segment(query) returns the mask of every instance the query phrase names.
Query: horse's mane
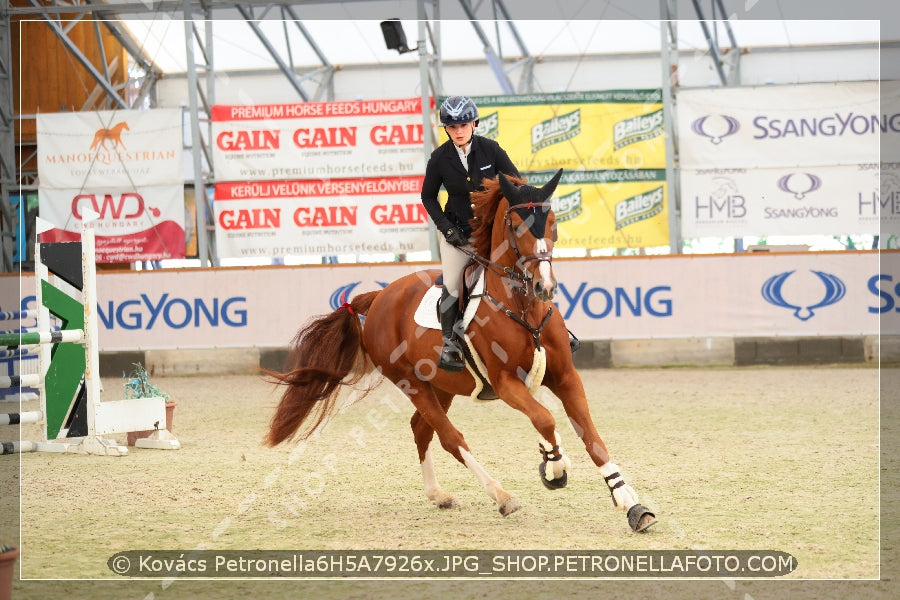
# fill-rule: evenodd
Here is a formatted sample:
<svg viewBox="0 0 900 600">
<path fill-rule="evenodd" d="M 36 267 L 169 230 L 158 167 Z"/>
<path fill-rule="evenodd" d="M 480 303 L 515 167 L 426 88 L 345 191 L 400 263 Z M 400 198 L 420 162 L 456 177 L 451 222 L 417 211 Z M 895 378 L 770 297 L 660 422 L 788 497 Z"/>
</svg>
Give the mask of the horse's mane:
<svg viewBox="0 0 900 600">
<path fill-rule="evenodd" d="M 498 178 L 489 178 L 482 181 L 484 189 L 473 192 L 469 195 L 474 206 L 473 210 L 474 216 L 470 223 L 472 227 L 473 246 L 477 255 L 490 259 L 491 249 L 492 231 L 499 204 L 503 197 Z M 522 178 L 507 176 L 508 180 L 516 186 L 523 185 L 528 181 Z"/>
</svg>

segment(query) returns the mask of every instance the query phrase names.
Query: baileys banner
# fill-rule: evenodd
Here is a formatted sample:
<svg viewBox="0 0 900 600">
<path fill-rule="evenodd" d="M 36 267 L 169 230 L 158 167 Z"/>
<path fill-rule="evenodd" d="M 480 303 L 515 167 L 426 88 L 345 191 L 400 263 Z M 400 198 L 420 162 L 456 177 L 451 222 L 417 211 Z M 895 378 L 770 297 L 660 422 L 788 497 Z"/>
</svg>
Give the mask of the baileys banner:
<svg viewBox="0 0 900 600">
<path fill-rule="evenodd" d="M 557 248 L 613 248 L 661 246 L 668 244 L 668 193 L 665 177 L 665 140 L 661 89 L 639 89 L 477 97 L 473 98 L 479 108 L 480 120 L 477 134 L 498 140 L 522 175 L 535 185 L 541 185 L 560 167 L 564 173 L 553 200 L 558 226 Z"/>
</svg>

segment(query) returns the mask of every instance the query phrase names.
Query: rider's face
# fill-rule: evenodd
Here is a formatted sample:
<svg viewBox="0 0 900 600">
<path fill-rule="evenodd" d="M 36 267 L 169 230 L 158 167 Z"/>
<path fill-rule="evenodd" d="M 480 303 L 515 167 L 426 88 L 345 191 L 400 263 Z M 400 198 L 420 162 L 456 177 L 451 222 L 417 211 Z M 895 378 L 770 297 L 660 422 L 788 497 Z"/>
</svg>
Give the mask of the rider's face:
<svg viewBox="0 0 900 600">
<path fill-rule="evenodd" d="M 445 126 L 445 130 L 448 134 L 456 146 L 463 146 L 469 142 L 473 134 L 475 127 L 475 123 L 470 121 L 469 123 L 459 124 L 454 124 Z"/>
</svg>

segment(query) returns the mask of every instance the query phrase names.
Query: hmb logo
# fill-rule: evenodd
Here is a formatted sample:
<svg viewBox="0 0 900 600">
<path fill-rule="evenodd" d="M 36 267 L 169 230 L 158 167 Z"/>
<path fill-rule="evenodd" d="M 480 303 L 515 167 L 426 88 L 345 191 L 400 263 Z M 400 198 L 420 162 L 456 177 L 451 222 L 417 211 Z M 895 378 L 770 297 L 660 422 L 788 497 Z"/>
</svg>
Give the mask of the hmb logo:
<svg viewBox="0 0 900 600">
<path fill-rule="evenodd" d="M 738 189 L 734 180 L 724 177 L 717 177 L 712 180 L 713 188 L 709 196 L 708 203 L 704 203 L 700 196 L 695 196 L 695 219 L 705 218 L 711 220 L 719 218 L 738 219 L 745 217 L 747 213 L 744 196 L 738 193 Z"/>
</svg>

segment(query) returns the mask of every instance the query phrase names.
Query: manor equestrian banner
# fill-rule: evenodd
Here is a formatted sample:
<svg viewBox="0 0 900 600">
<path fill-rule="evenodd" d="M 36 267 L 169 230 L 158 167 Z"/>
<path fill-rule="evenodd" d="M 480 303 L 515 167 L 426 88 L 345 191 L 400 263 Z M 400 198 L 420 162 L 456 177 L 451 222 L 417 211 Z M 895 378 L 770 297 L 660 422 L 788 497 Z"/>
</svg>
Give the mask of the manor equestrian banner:
<svg viewBox="0 0 900 600">
<path fill-rule="evenodd" d="M 95 222 L 97 260 L 101 263 L 111 263 L 180 258 L 185 257 L 185 223 L 182 112 L 178 109 L 78 112 L 37 115 L 39 215 L 55 227 L 41 237 L 44 242 L 79 240 L 82 220 L 88 211 L 100 215 Z"/>
<path fill-rule="evenodd" d="M 290 181 L 233 182 L 215 184 L 216 245 L 220 257 L 264 257 L 294 255 L 322 255 L 385 253 L 400 253 L 429 250 L 429 231 L 428 216 L 420 199 L 423 176 L 339 179 Z"/>
<path fill-rule="evenodd" d="M 543 184 L 559 167 L 565 170 L 554 199 L 559 238 L 557 245 L 563 248 L 613 248 L 662 246 L 669 244 L 664 124 L 661 89 L 641 89 L 474 97 L 481 118 L 476 133 L 498 141 L 522 174 L 533 184 Z"/>
<path fill-rule="evenodd" d="M 94 188 L 113 188 L 126 190 L 135 187 L 184 183 L 182 112 L 178 109 L 156 109 L 88 112 L 45 113 L 36 115 L 38 153 L 37 157 L 40 188 L 48 189 L 66 189 L 80 192 Z"/>
<path fill-rule="evenodd" d="M 896 201 L 881 191 L 881 148 L 900 142 L 900 110 L 895 102 L 885 102 L 885 89 L 879 96 L 879 81 L 683 90 L 677 96 L 682 208 L 682 232 L 684 237 L 802 234 L 831 235 L 879 233 L 882 226 L 881 212 L 897 215 Z M 897 97 L 896 86 L 887 92 L 887 98 Z"/>
<path fill-rule="evenodd" d="M 421 98 L 258 105 L 215 105 L 211 111 L 213 141 L 212 159 L 217 181 L 301 180 L 312 179 L 376 177 L 417 175 L 424 174 L 425 162 Z"/>
</svg>

